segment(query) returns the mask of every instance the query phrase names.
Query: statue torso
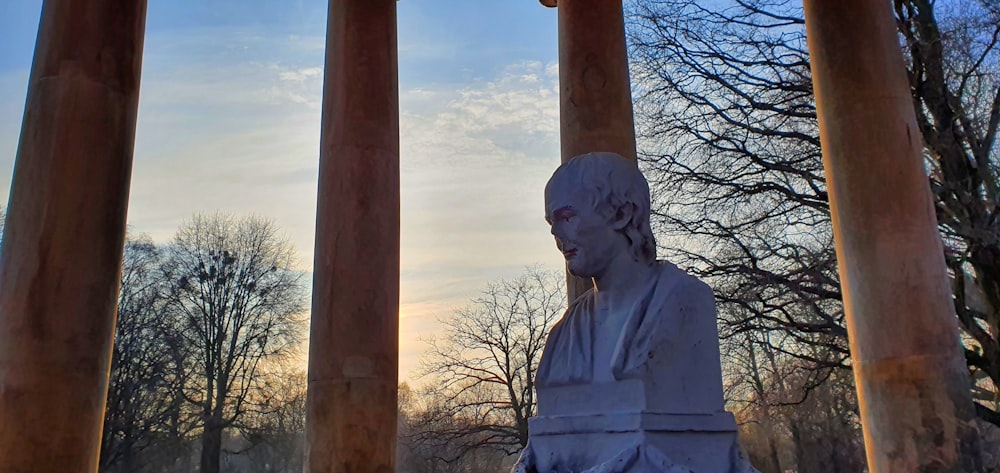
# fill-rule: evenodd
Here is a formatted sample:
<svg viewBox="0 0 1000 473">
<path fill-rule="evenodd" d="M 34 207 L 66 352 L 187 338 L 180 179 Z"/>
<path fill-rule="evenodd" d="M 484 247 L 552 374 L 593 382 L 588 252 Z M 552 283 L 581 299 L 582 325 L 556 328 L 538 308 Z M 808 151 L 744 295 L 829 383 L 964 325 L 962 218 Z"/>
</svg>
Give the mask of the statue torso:
<svg viewBox="0 0 1000 473">
<path fill-rule="evenodd" d="M 602 305 L 592 290 L 573 301 L 563 318 L 550 332 L 536 378 L 540 405 L 544 404 L 545 388 L 560 386 L 611 383 L 632 379 L 643 381 L 653 397 L 664 403 L 663 409 L 686 411 L 718 410 L 722 408 L 718 339 L 713 295 L 707 285 L 667 262 L 658 262 L 650 280 L 643 283 L 627 301 Z"/>
</svg>

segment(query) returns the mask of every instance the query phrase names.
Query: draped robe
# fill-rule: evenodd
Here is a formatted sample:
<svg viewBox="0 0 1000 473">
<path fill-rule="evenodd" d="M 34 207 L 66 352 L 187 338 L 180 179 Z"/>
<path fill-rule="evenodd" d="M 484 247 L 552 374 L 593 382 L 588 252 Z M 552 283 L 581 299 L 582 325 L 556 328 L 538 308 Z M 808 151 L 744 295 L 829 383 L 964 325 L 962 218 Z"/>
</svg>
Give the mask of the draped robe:
<svg viewBox="0 0 1000 473">
<path fill-rule="evenodd" d="M 675 412 L 717 412 L 723 409 L 718 339 L 713 292 L 706 284 L 668 262 L 656 262 L 656 270 L 628 311 L 622 330 L 618 335 L 611 360 L 594 360 L 595 319 L 594 292 L 590 290 L 577 298 L 550 332 L 536 376 L 536 386 L 541 390 L 547 387 L 592 383 L 594 363 L 609 363 L 615 380 L 641 379 L 650 384 L 654 391 L 662 393 L 659 404 L 663 409 Z M 546 394 L 539 392 L 539 399 Z"/>
</svg>

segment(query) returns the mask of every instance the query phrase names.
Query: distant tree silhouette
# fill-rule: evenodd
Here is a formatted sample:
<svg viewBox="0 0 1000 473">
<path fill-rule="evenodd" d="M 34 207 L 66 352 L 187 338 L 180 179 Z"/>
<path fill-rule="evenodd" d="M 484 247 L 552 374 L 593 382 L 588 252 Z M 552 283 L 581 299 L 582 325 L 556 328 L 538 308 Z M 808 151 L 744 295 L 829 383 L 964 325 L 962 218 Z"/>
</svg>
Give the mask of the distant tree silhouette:
<svg viewBox="0 0 1000 473">
<path fill-rule="evenodd" d="M 516 278 L 496 280 L 488 284 L 486 289 L 467 306 L 442 319 L 444 330 L 441 336 L 430 341 L 421 361 L 423 378 L 429 381 L 428 387 L 421 395 L 425 403 L 410 435 L 414 441 L 447 460 L 458 458 L 483 447 L 496 449 L 509 454 L 519 451 L 528 441 L 528 418 L 535 414 L 534 378 L 549 329 L 562 315 L 566 307 L 564 275 L 532 267 Z"/>
<path fill-rule="evenodd" d="M 295 352 L 304 334 L 305 291 L 302 273 L 294 268 L 295 254 L 289 242 L 279 234 L 276 226 L 270 221 L 255 217 L 237 218 L 223 213 L 209 216 L 197 215 L 180 227 L 172 244 L 165 249 L 163 273 L 167 281 L 165 309 L 169 315 L 168 336 L 177 340 L 184 354 L 188 376 L 183 392 L 184 397 L 196 407 L 201 435 L 201 473 L 218 473 L 224 428 L 234 427 L 256 400 L 266 378 L 261 375 L 273 364 Z"/>
<path fill-rule="evenodd" d="M 180 416 L 181 402 L 178 390 L 184 381 L 183 360 L 179 359 L 175 343 L 168 339 L 164 330 L 164 280 L 160 271 L 162 253 L 147 235 L 130 235 L 125 244 L 108 394 L 103 431 L 100 458 L 100 471 L 137 471 L 139 467 L 139 454 L 153 446 L 163 448 L 164 444 L 158 444 L 170 430 L 170 420 Z"/>
<path fill-rule="evenodd" d="M 236 428 L 249 445 L 240 455 L 246 455 L 251 461 L 251 472 L 302 472 L 304 462 L 307 379 L 306 372 L 287 366 L 280 366 L 263 376 L 260 389 L 252 406 L 236 424 Z"/>
</svg>

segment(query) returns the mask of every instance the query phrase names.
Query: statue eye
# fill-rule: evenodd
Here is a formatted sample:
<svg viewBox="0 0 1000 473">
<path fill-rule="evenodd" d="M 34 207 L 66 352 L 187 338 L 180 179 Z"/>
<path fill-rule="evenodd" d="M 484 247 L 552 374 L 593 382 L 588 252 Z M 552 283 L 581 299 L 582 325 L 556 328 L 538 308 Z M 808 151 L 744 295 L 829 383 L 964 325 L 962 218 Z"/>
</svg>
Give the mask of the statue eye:
<svg viewBox="0 0 1000 473">
<path fill-rule="evenodd" d="M 567 208 L 562 208 L 552 213 L 551 218 L 556 221 L 566 223 L 570 222 L 572 218 L 576 216 L 575 212 L 571 209 Z"/>
</svg>

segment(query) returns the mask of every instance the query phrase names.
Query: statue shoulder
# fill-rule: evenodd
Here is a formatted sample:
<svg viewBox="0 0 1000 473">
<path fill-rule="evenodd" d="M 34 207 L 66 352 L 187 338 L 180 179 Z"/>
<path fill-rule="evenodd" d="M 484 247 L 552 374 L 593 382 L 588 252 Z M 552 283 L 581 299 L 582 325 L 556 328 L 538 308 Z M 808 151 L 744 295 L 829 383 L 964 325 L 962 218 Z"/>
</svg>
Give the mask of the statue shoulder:
<svg viewBox="0 0 1000 473">
<path fill-rule="evenodd" d="M 562 317 L 549 331 L 539 366 L 535 375 L 536 386 L 540 388 L 559 385 L 589 383 L 592 376 L 592 336 L 593 290 L 586 292 L 572 302 Z"/>
<path fill-rule="evenodd" d="M 585 318 L 592 312 L 594 303 L 594 290 L 590 289 L 576 298 L 570 303 L 560 319 L 555 323 L 550 331 L 549 338 L 555 336 L 568 326 L 572 326 L 579 322 L 584 323 L 580 319 Z"/>
<path fill-rule="evenodd" d="M 679 303 L 687 302 L 691 303 L 696 302 L 702 303 L 711 302 L 714 307 L 714 293 L 711 287 L 701 279 L 667 262 L 660 262 L 661 268 L 657 290 L 669 293 L 669 298 Z"/>
</svg>

